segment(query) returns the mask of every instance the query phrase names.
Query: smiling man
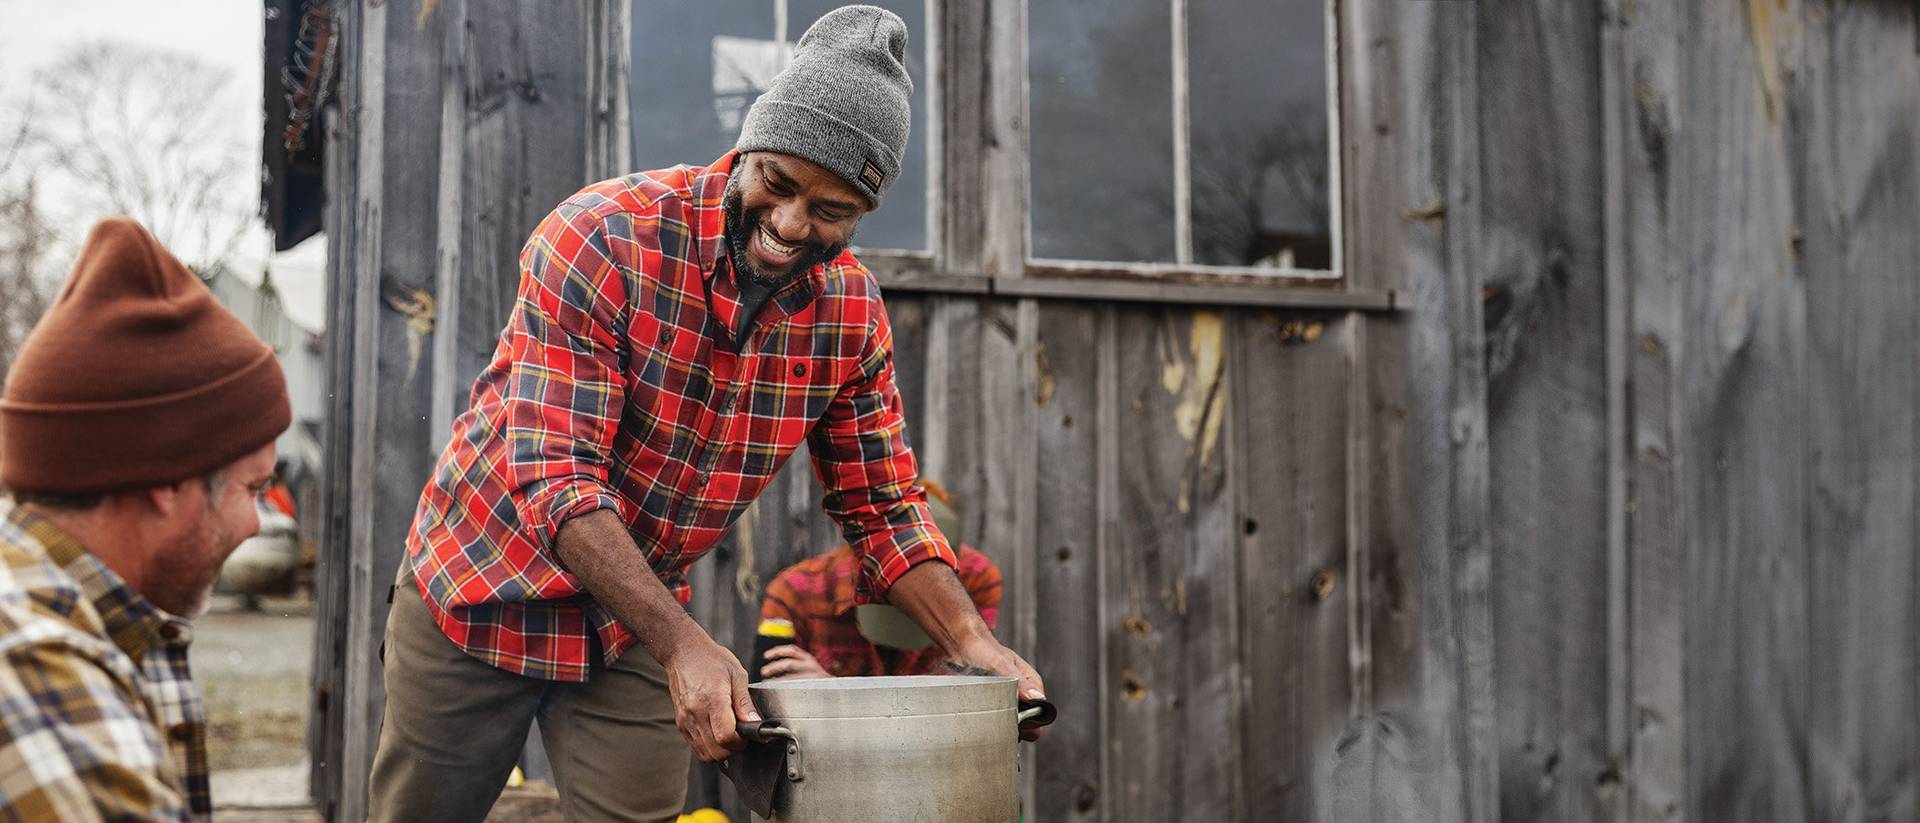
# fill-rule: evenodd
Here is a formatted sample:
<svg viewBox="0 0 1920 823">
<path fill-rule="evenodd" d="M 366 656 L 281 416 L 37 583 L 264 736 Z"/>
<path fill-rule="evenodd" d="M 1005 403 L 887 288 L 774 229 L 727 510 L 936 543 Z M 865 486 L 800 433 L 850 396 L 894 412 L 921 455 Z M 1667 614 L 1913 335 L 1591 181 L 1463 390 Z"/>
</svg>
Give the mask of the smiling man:
<svg viewBox="0 0 1920 823">
<path fill-rule="evenodd" d="M 905 26 L 896 15 L 870 6 L 851 6 L 826 14 L 801 37 L 789 66 L 749 111 L 735 150 L 711 164 L 637 173 L 591 186 L 564 201 L 538 226 L 522 252 L 519 294 L 492 362 L 479 378 L 420 502 L 389 620 L 384 656 L 387 703 L 370 787 L 374 820 L 479 820 L 497 797 L 534 722 L 539 723 L 569 820 L 673 820 L 682 806 L 688 748 L 710 763 L 740 748 L 735 723 L 756 719 L 741 663 L 688 616 L 685 570 L 721 538 L 803 441 L 827 490 L 823 508 L 840 522 L 861 564 L 858 599 L 886 599 L 913 618 L 954 660 L 1020 678 L 1022 693 L 1039 697 L 1042 682 L 1032 668 L 993 637 L 953 570 L 955 551 L 931 522 L 895 386 L 890 328 L 875 280 L 845 248 L 898 175 L 909 124 Z"/>
</svg>

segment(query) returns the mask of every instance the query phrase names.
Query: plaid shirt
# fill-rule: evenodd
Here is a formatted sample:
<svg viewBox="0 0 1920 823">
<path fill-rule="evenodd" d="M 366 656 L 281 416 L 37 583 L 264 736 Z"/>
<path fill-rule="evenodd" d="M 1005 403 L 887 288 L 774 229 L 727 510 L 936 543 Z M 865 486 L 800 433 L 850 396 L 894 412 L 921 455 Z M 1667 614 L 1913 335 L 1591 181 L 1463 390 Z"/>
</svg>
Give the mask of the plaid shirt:
<svg viewBox="0 0 1920 823">
<path fill-rule="evenodd" d="M 717 543 L 804 439 L 827 492 L 824 506 L 863 557 L 860 598 L 883 592 L 912 565 L 929 559 L 953 563 L 953 552 L 930 522 L 894 381 L 891 332 L 875 279 L 850 253 L 815 268 L 774 293 L 742 344 L 732 337 L 741 308 L 725 250 L 723 195 L 734 154 L 711 165 L 644 172 L 592 185 L 565 200 L 539 224 L 522 251 L 519 293 L 491 363 L 479 377 L 422 497 L 408 541 L 409 565 L 437 623 L 459 648 L 503 670 L 547 679 L 584 681 L 594 638 L 609 663 L 635 642 L 628 630 L 590 598 L 553 551 L 556 533 L 568 519 L 604 508 L 623 519 L 650 567 L 684 604 L 689 597 L 684 570 Z"/>
<path fill-rule="evenodd" d="M 948 657 L 937 646 L 923 650 L 882 650 L 861 634 L 856 617 L 858 569 L 851 547 L 843 546 L 832 552 L 806 559 L 781 571 L 768 586 L 761 614 L 762 619 L 783 619 L 791 622 L 795 631 L 794 644 L 812 655 L 833 676 L 910 675 L 936 673 Z M 1001 593 L 1001 574 L 995 565 L 983 554 L 964 544 L 959 548 L 956 572 L 989 629 L 996 626 Z M 764 665 L 764 661 L 753 661 L 754 666 Z"/>
<path fill-rule="evenodd" d="M 211 816 L 203 703 L 189 673 L 187 652 L 192 636 L 187 623 L 158 609 L 51 523 L 0 497 L 0 819 L 74 821 L 112 819 L 204 820 Z"/>
</svg>

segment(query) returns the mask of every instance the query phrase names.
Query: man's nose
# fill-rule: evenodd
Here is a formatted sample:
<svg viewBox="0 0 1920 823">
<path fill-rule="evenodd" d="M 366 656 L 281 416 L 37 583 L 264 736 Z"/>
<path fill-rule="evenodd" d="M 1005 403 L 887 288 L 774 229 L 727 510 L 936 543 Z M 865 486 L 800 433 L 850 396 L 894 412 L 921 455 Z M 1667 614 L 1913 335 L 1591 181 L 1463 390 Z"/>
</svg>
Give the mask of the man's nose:
<svg viewBox="0 0 1920 823">
<path fill-rule="evenodd" d="M 781 240 L 788 243 L 799 243 L 808 240 L 810 224 L 806 217 L 804 205 L 797 202 L 786 202 L 774 208 L 770 216 L 772 227 Z"/>
</svg>

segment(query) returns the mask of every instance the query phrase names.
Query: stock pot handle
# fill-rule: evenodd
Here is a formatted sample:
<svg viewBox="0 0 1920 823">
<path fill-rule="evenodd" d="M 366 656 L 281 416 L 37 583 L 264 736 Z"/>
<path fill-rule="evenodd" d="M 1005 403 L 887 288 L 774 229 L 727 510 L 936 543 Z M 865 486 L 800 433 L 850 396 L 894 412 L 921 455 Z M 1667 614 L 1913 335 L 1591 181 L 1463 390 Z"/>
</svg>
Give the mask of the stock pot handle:
<svg viewBox="0 0 1920 823">
<path fill-rule="evenodd" d="M 788 741 L 797 741 L 794 733 L 777 720 L 762 720 L 760 721 L 736 723 L 736 731 L 746 741 L 753 744 L 764 744 L 772 742 L 776 738 L 783 738 Z"/>
<path fill-rule="evenodd" d="M 1036 728 L 1052 724 L 1057 719 L 1057 708 L 1049 701 L 1043 699 L 1039 700 L 1021 699 L 1018 703 L 1018 725 L 1022 728 Z"/>
<path fill-rule="evenodd" d="M 736 731 L 748 744 L 744 750 L 722 762 L 719 769 L 735 784 L 748 807 L 765 820 L 772 817 L 775 799 L 783 782 L 796 782 L 802 779 L 801 760 L 797 739 L 793 731 L 776 720 L 763 720 L 755 722 L 736 724 Z"/>
</svg>

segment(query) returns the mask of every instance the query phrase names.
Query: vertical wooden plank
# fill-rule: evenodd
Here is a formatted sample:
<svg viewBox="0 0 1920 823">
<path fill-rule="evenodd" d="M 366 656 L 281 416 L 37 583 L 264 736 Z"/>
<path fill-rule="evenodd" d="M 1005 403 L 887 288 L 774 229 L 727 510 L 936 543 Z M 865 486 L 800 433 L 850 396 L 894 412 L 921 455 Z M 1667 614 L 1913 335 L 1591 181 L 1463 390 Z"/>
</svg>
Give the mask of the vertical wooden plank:
<svg viewBox="0 0 1920 823">
<path fill-rule="evenodd" d="M 1121 309 L 1117 359 L 1122 364 L 1117 395 L 1121 445 L 1117 455 L 1117 530 L 1106 561 L 1108 614 L 1109 677 L 1115 682 L 1110 739 L 1118 798 L 1113 819 L 1125 821 L 1228 818 L 1234 769 L 1235 610 L 1231 498 L 1221 443 L 1233 433 L 1224 411 L 1230 389 L 1225 378 L 1224 316 L 1211 310 Z"/>
<path fill-rule="evenodd" d="M 1028 233 L 1028 142 L 1026 58 L 1028 37 L 1025 0 L 986 0 L 987 17 L 983 22 L 986 61 L 976 62 L 976 69 L 987 71 L 983 100 L 987 115 L 980 132 L 984 141 L 981 207 L 984 213 L 979 241 L 981 270 L 991 277 L 1016 277 L 1024 274 Z M 964 53 L 956 56 L 963 60 L 974 57 Z"/>
<path fill-rule="evenodd" d="M 1626 593 L 1628 761 L 1624 764 L 1624 818 L 1644 823 L 1682 820 L 1689 782 L 1685 669 L 1688 546 L 1685 539 L 1688 491 L 1681 476 L 1691 455 L 1684 449 L 1682 424 L 1689 400 L 1680 364 L 1687 344 L 1682 318 L 1686 268 L 1673 254 L 1686 227 L 1674 167 L 1681 114 L 1679 55 L 1683 22 L 1678 6 L 1622 2 L 1612 5 L 1608 16 L 1611 44 L 1603 66 L 1609 90 L 1603 103 L 1609 137 L 1618 147 L 1619 164 L 1608 172 L 1616 201 L 1610 205 L 1618 275 L 1627 291 L 1629 354 L 1625 369 L 1632 396 L 1627 410 L 1629 498 L 1626 503 Z"/>
<path fill-rule="evenodd" d="M 611 0 L 592 4 L 586 10 L 587 77 L 586 178 L 595 180 L 611 178 L 631 172 L 632 136 L 630 114 L 631 41 L 629 35 L 632 16 L 632 0 Z"/>
<path fill-rule="evenodd" d="M 1687 120 L 1678 126 L 1674 173 L 1681 211 L 1689 222 L 1678 248 L 1688 285 L 1682 302 L 1686 336 L 1681 372 L 1688 394 L 1682 433 L 1687 506 L 1686 726 L 1691 783 L 1686 806 L 1690 820 L 1808 820 L 1806 721 L 1809 708 L 1808 522 L 1805 288 L 1791 251 L 1793 231 L 1787 101 L 1783 99 L 1779 65 L 1792 65 L 1795 26 L 1770 3 L 1748 7 L 1694 7 L 1679 29 L 1693 34 L 1682 50 L 1682 104 Z"/>
<path fill-rule="evenodd" d="M 978 489 L 964 503 L 963 517 L 969 523 L 961 537 L 994 560 L 1002 574 L 1002 597 L 995 636 L 1034 665 L 1044 680 L 1054 661 L 1036 659 L 1035 577 L 1038 566 L 1035 543 L 1039 489 L 1037 475 L 1040 413 L 1035 403 L 1037 376 L 1034 353 L 1039 312 L 1035 300 L 975 299 L 983 306 L 978 336 L 980 340 L 978 406 L 970 412 L 977 417 Z M 1032 809 L 1037 801 L 1033 768 L 1021 769 L 1021 809 Z M 1023 746 L 1023 754 L 1031 757 L 1034 748 Z"/>
<path fill-rule="evenodd" d="M 1235 318 L 1229 375 L 1235 388 L 1230 405 L 1236 424 L 1232 455 L 1240 521 L 1236 526 L 1240 568 L 1241 640 L 1239 653 L 1244 671 L 1241 772 L 1245 795 L 1235 819 L 1334 820 L 1333 809 L 1319 776 L 1353 709 L 1349 668 L 1348 608 L 1353 596 L 1347 547 L 1347 444 L 1349 359 L 1347 325 L 1358 320 L 1338 315 L 1290 315 L 1248 312 Z"/>
<path fill-rule="evenodd" d="M 939 61 L 939 111 L 935 127 L 941 131 L 938 161 L 940 180 L 936 264 L 947 271 L 979 272 L 981 264 L 981 239 L 985 233 L 986 165 L 987 94 L 991 63 L 980 60 L 987 47 L 990 4 L 934 0 L 941 51 L 933 58 Z"/>
<path fill-rule="evenodd" d="M 1362 723 L 1340 746 L 1332 780 L 1341 787 L 1339 818 L 1416 816 L 1439 820 L 1490 820 L 1497 814 L 1498 760 L 1494 715 L 1485 357 L 1478 258 L 1480 199 L 1475 9 L 1473 4 L 1399 4 L 1359 16 L 1364 31 L 1346 41 L 1392 53 L 1390 60 L 1370 51 L 1359 69 L 1373 134 L 1392 154 L 1380 171 L 1358 173 L 1355 184 L 1386 198 L 1354 209 L 1350 250 L 1356 266 L 1380 268 L 1355 277 L 1372 281 L 1400 271 L 1411 306 L 1406 314 L 1370 325 L 1362 340 L 1371 360 L 1368 392 L 1373 420 L 1367 484 L 1370 615 L 1375 673 L 1373 708 L 1394 712 Z"/>
<path fill-rule="evenodd" d="M 341 819 L 361 819 L 366 813 L 366 782 L 384 701 L 377 655 L 388 607 L 386 595 L 400 558 L 413 511 L 433 458 L 427 447 L 432 365 L 426 354 L 428 328 L 409 315 L 424 310 L 430 320 L 436 263 L 439 122 L 441 35 L 434 17 L 410 1 L 361 8 L 359 79 L 360 85 L 355 213 L 349 231 L 357 233 L 350 275 L 356 282 L 351 321 L 338 331 L 355 335 L 349 378 L 353 387 L 346 552 L 344 669 L 341 774 L 337 813 Z"/>
<path fill-rule="evenodd" d="M 518 253 L 538 221 L 589 180 L 589 117 L 587 44 L 592 39 L 586 6 L 507 4 L 475 8 L 467 15 L 469 67 L 466 74 L 463 173 L 463 243 L 466 259 L 457 295 L 445 296 L 458 301 L 458 324 L 450 330 L 459 338 L 448 381 L 455 392 L 453 414 L 464 411 L 472 383 L 492 357 L 519 284 Z"/>
<path fill-rule="evenodd" d="M 361 124 L 354 111 L 363 91 L 359 6 L 350 4 L 337 11 L 341 35 L 339 90 L 324 121 L 326 125 L 327 249 L 328 316 L 326 346 L 328 400 L 323 425 L 326 482 L 321 503 L 322 533 L 315 573 L 313 689 L 306 735 L 310 761 L 309 795 L 323 818 L 334 820 L 342 785 L 341 759 L 347 706 L 344 702 L 348 541 L 351 520 L 348 503 L 354 479 L 350 471 L 353 436 L 351 413 L 354 388 L 351 374 L 356 336 L 352 330 L 359 285 L 349 261 L 356 259 L 354 217 L 358 204 L 357 153 Z"/>
<path fill-rule="evenodd" d="M 1499 754 L 1501 820 L 1589 821 L 1600 816 L 1599 777 L 1609 769 L 1606 729 L 1608 698 L 1608 432 L 1604 303 L 1600 224 L 1602 220 L 1599 18 L 1588 9 L 1547 2 L 1505 6 L 1502 13 L 1477 16 L 1480 93 L 1482 206 L 1478 254 L 1486 343 L 1491 536 Z"/>
<path fill-rule="evenodd" d="M 1808 52 L 1791 81 L 1789 116 L 1797 126 L 1794 152 L 1799 249 L 1807 299 L 1807 432 L 1811 479 L 1808 532 L 1811 625 L 1806 666 L 1811 675 L 1807 751 L 1810 820 L 1920 820 L 1920 662 L 1920 622 L 1914 553 L 1916 381 L 1911 363 L 1916 349 L 1914 264 L 1920 260 L 1920 234 L 1914 231 L 1920 197 L 1915 128 L 1920 119 L 1920 57 L 1916 57 L 1913 9 L 1887 5 L 1845 4 L 1802 12 Z"/>
<path fill-rule="evenodd" d="M 1039 496 L 1033 537 L 1038 556 L 1032 582 L 1034 636 L 1031 659 L 1046 680 L 1050 699 L 1061 708 L 1061 718 L 1031 750 L 1030 768 L 1037 786 L 1027 819 L 1083 823 L 1108 819 L 1117 800 L 1102 779 L 1103 747 L 1101 645 L 1107 629 L 1100 619 L 1099 542 L 1099 385 L 1103 310 L 1091 305 L 1051 302 L 1038 306 L 1035 346 L 1035 469 Z"/>
<path fill-rule="evenodd" d="M 458 299 L 468 256 L 464 228 L 467 214 L 460 208 L 439 208 L 436 228 L 437 264 L 434 293 L 439 297 L 434 326 L 446 332 L 432 336 L 433 375 L 429 414 L 431 452 L 441 454 L 451 437 L 451 422 L 466 405 L 470 385 L 459 381 L 463 373 L 459 361 L 462 299 Z M 442 88 L 460 92 L 441 94 L 441 103 L 437 203 L 448 204 L 465 202 L 464 177 L 461 166 L 466 157 L 468 65 L 468 4 L 463 0 L 447 0 L 437 10 L 442 22 L 442 57 L 440 69 Z"/>
</svg>

